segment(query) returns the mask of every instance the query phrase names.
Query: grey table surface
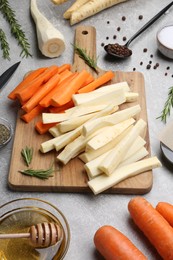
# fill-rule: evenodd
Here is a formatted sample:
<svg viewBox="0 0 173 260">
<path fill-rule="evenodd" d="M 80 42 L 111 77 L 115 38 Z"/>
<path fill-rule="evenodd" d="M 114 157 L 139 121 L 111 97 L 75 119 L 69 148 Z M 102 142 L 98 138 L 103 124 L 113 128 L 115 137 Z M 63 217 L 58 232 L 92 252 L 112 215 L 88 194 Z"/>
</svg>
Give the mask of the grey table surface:
<svg viewBox="0 0 173 260">
<path fill-rule="evenodd" d="M 0 74 L 5 71 L 8 67 L 16 62 L 21 60 L 20 66 L 8 83 L 0 92 L 0 116 L 9 120 L 15 130 L 15 124 L 18 105 L 7 99 L 8 94 L 21 80 L 24 74 L 30 70 L 43 66 L 47 66 L 55 63 L 60 64 L 69 62 L 73 63 L 73 50 L 71 44 L 74 38 L 74 32 L 77 25 L 92 25 L 96 27 L 97 33 L 97 46 L 98 66 L 105 70 L 111 69 L 113 70 L 132 71 L 134 68 L 143 73 L 145 80 L 145 87 L 147 102 L 147 109 L 151 148 L 151 154 L 157 156 L 163 164 L 161 168 L 153 170 L 153 186 L 150 192 L 142 196 L 149 200 L 154 206 L 160 201 L 173 202 L 173 177 L 172 170 L 164 162 L 161 156 L 158 135 L 165 125 L 157 118 L 160 114 L 167 97 L 168 88 L 172 86 L 173 78 L 173 66 L 172 61 L 160 55 L 157 49 L 156 38 L 156 34 L 159 29 L 165 25 L 173 23 L 173 8 L 168 12 L 130 45 L 133 51 L 132 57 L 126 60 L 109 60 L 105 58 L 105 52 L 101 44 L 103 43 L 114 42 L 113 35 L 117 35 L 117 39 L 121 44 L 123 36 L 129 37 L 154 15 L 170 2 L 170 0 L 159 1 L 157 0 L 131 0 L 108 9 L 71 27 L 68 21 L 63 19 L 63 12 L 74 2 L 70 0 L 60 6 L 54 6 L 50 0 L 42 1 L 38 0 L 38 5 L 42 13 L 64 34 L 66 42 L 66 49 L 61 57 L 54 59 L 49 59 L 41 55 L 40 51 L 38 50 L 34 24 L 30 16 L 29 4 L 29 0 L 17 1 L 9 0 L 10 4 L 16 12 L 17 18 L 30 41 L 33 58 L 21 58 L 20 53 L 21 49 L 17 44 L 16 40 L 11 36 L 9 26 L 0 14 L 0 26 L 5 30 L 11 49 L 10 53 L 11 57 L 10 61 L 1 58 Z M 127 235 L 150 260 L 158 260 L 159 256 L 149 243 L 131 223 L 127 207 L 128 201 L 136 195 L 110 194 L 101 194 L 97 196 L 90 194 L 60 193 L 24 192 L 11 191 L 7 183 L 13 140 L 5 147 L 0 150 L 0 173 L 1 177 L 0 186 L 0 205 L 15 198 L 28 197 L 34 197 L 46 200 L 56 205 L 65 215 L 70 225 L 71 233 L 71 240 L 69 250 L 65 258 L 67 260 L 75 259 L 78 260 L 89 260 L 100 259 L 94 248 L 93 239 L 94 234 L 99 227 L 106 224 L 114 226 Z M 160 65 L 155 71 L 151 65 L 151 70 L 145 69 L 151 59 L 150 55 L 153 55 L 152 64 L 153 65 L 158 62 Z M 168 119 L 167 124 L 173 119 L 173 112 Z M 122 16 L 126 16 L 126 21 L 122 22 Z M 143 19 L 139 20 L 138 15 L 143 15 Z M 119 25 L 121 28 L 120 32 L 116 32 Z M 145 47 L 148 51 L 146 53 L 142 52 Z M 142 60 L 143 65 L 139 65 Z"/>
</svg>

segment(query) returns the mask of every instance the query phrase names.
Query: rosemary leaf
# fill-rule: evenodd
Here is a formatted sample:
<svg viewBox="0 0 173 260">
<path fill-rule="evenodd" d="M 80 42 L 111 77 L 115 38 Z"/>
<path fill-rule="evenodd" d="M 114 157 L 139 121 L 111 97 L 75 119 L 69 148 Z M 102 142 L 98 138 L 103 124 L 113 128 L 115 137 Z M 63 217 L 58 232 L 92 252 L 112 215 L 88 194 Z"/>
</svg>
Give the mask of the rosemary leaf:
<svg viewBox="0 0 173 260">
<path fill-rule="evenodd" d="M 171 113 L 171 109 L 173 106 L 173 87 L 170 87 L 168 92 L 168 96 L 166 101 L 164 105 L 164 107 L 162 111 L 160 116 L 158 117 L 157 118 L 157 119 L 160 118 L 162 122 L 163 121 L 165 124 L 167 119 L 167 118 L 170 114 Z"/>
<path fill-rule="evenodd" d="M 81 58 L 85 61 L 85 63 L 97 73 L 98 73 L 97 68 L 97 61 L 93 59 L 95 58 L 91 57 L 88 55 L 86 50 L 81 48 L 75 44 L 73 45 L 76 52 L 79 56 Z"/>
<path fill-rule="evenodd" d="M 43 169 L 30 169 L 18 171 L 21 173 L 25 175 L 32 176 L 30 177 L 35 177 L 41 179 L 48 179 L 48 178 L 53 176 L 53 172 L 54 172 L 53 168 L 53 164 L 51 167 L 45 170 Z"/>
<path fill-rule="evenodd" d="M 28 166 L 29 166 L 32 160 L 33 156 L 33 148 L 30 148 L 26 146 L 23 150 L 22 148 L 21 154 L 24 160 L 27 165 Z"/>
<path fill-rule="evenodd" d="M 8 43 L 7 40 L 6 36 L 4 31 L 0 28 L 0 37 L 1 49 L 3 52 L 3 58 L 6 59 L 10 60 L 10 56 L 9 52 L 10 48 Z"/>
<path fill-rule="evenodd" d="M 20 56 L 25 57 L 32 56 L 29 51 L 30 45 L 27 38 L 26 39 L 25 33 L 22 29 L 21 26 L 16 18 L 16 15 L 14 11 L 11 7 L 8 1 L 9 0 L 0 0 L 0 10 L 2 13 L 4 17 L 8 22 L 11 28 L 11 32 L 13 36 L 17 39 L 19 45 L 21 46 L 22 50 L 20 54 Z"/>
</svg>

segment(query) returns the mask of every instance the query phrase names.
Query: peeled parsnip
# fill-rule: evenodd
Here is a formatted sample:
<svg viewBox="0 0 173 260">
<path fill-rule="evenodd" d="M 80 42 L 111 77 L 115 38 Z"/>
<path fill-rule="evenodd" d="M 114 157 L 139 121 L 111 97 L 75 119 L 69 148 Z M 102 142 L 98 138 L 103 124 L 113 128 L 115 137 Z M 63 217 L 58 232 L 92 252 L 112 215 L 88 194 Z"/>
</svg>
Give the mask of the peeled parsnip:
<svg viewBox="0 0 173 260">
<path fill-rule="evenodd" d="M 72 13 L 73 12 L 77 10 L 84 4 L 88 2 L 90 0 L 76 0 L 66 11 L 63 15 L 64 18 L 66 19 L 70 19 L 70 17 Z M 59 0 L 52 0 L 54 3 L 61 1 Z"/>
<path fill-rule="evenodd" d="M 126 0 L 90 0 L 75 11 L 71 13 L 70 22 L 71 25 L 73 25 L 95 14 L 112 6 L 120 3 L 123 2 L 128 1 Z"/>
<path fill-rule="evenodd" d="M 57 5 L 59 5 L 64 3 L 69 0 L 52 0 L 53 3 Z"/>
<path fill-rule="evenodd" d="M 54 58 L 59 56 L 64 52 L 65 48 L 65 43 L 64 38 L 61 32 L 56 29 L 47 19 L 46 17 L 41 14 L 37 7 L 37 5 L 36 0 L 31 0 L 31 7 L 30 5 L 31 14 L 36 25 L 37 35 L 38 44 L 39 48 L 43 55 L 50 58 Z"/>
</svg>

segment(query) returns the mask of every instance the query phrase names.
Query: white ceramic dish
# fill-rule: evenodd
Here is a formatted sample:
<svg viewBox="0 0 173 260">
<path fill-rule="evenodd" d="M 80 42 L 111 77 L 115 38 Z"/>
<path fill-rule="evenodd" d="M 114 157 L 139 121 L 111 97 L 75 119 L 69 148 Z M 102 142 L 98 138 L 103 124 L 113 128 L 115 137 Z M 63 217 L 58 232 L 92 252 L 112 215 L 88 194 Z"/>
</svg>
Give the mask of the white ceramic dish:
<svg viewBox="0 0 173 260">
<path fill-rule="evenodd" d="M 171 59 L 173 59 L 173 25 L 166 25 L 157 32 L 157 37 L 156 35 L 157 41 L 157 46 L 160 52 L 165 56 Z"/>
</svg>

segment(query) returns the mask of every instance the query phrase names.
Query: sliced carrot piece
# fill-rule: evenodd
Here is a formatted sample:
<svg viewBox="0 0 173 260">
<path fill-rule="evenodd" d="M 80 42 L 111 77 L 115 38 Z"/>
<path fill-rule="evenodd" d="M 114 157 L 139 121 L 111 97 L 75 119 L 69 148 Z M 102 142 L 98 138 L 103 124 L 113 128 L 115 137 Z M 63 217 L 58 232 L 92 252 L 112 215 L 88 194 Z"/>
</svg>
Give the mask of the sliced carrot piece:
<svg viewBox="0 0 173 260">
<path fill-rule="evenodd" d="M 18 97 L 16 97 L 16 92 L 22 89 L 23 88 L 29 83 L 40 75 L 47 69 L 46 67 L 42 67 L 30 72 L 15 88 L 9 93 L 8 98 L 14 100 Z"/>
<path fill-rule="evenodd" d="M 54 95 L 58 92 L 61 87 L 68 86 L 69 82 L 70 83 L 73 78 L 77 76 L 77 73 L 73 73 L 75 74 L 72 74 L 60 82 L 59 83 L 56 87 L 51 90 L 42 100 L 40 100 L 39 104 L 44 107 L 49 107 L 51 104 L 51 100 Z"/>
<path fill-rule="evenodd" d="M 51 105 L 55 106 L 59 106 L 63 105 L 67 103 L 71 100 L 73 94 L 75 94 L 80 88 L 84 83 L 85 82 L 87 77 L 89 76 L 89 72 L 88 72 L 85 70 L 83 70 L 73 79 L 72 80 L 66 87 L 59 88 L 58 92 L 52 97 L 51 101 Z"/>
<path fill-rule="evenodd" d="M 25 85 L 27 86 L 26 87 L 20 91 L 19 91 L 16 93 L 17 97 L 22 102 L 24 102 L 30 99 L 36 92 L 40 87 L 42 85 L 48 81 L 54 74 L 58 72 L 58 66 L 54 65 L 53 65 L 48 68 L 40 75 L 29 83 Z"/>
<path fill-rule="evenodd" d="M 71 70 L 71 64 L 64 64 L 60 66 L 59 67 L 59 73 L 60 73 L 67 69 L 70 70 Z"/>
<path fill-rule="evenodd" d="M 23 120 L 27 123 L 29 123 L 31 121 L 45 110 L 45 108 L 39 105 L 37 106 L 29 112 L 22 115 L 21 118 Z"/>
<path fill-rule="evenodd" d="M 107 71 L 109 72 L 106 72 L 102 75 L 89 84 L 82 88 L 78 90 L 78 93 L 86 93 L 94 90 L 101 86 L 109 81 L 114 77 L 114 73 L 111 71 Z"/>
<path fill-rule="evenodd" d="M 59 73 L 57 73 L 51 77 L 46 83 L 42 85 L 42 87 L 38 89 L 36 93 L 27 101 L 23 107 L 22 105 L 22 109 L 27 112 L 31 111 L 40 101 L 42 99 L 55 87 L 56 87 L 60 79 L 60 77 Z"/>
<path fill-rule="evenodd" d="M 41 135 L 46 133 L 46 131 L 47 133 L 49 129 L 57 124 L 57 123 L 43 124 L 42 121 L 38 121 L 35 125 L 35 128 L 40 135 L 41 133 Z"/>
<path fill-rule="evenodd" d="M 49 107 L 49 112 L 54 113 L 58 113 L 63 112 L 68 109 L 74 106 L 74 104 L 72 100 L 70 101 L 64 105 L 57 107 Z"/>
</svg>

